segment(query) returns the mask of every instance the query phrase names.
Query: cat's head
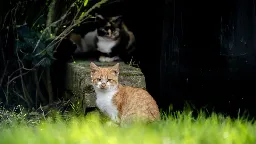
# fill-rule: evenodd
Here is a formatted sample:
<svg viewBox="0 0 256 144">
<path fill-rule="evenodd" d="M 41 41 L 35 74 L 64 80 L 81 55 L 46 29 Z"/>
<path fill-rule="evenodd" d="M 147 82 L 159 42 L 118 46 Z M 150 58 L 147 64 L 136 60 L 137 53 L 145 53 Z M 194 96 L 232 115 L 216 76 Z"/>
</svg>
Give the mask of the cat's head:
<svg viewBox="0 0 256 144">
<path fill-rule="evenodd" d="M 119 68 L 119 63 L 111 67 L 100 67 L 96 65 L 92 62 L 90 64 L 91 74 L 91 78 L 92 84 L 96 90 L 97 89 L 103 91 L 113 90 L 117 88 L 118 84 Z"/>
<path fill-rule="evenodd" d="M 106 18 L 101 15 L 96 14 L 96 21 L 98 25 L 97 26 L 97 32 L 98 36 L 108 39 L 113 40 L 117 40 L 120 36 L 120 32 L 122 28 L 122 20 L 121 16 L 107 17 Z"/>
</svg>

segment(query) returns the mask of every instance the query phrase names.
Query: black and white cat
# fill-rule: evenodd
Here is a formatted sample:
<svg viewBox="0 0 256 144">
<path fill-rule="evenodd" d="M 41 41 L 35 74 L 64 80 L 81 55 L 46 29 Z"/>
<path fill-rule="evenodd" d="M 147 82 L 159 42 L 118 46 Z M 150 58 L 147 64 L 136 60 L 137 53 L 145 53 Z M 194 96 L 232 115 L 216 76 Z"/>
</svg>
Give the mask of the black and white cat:
<svg viewBox="0 0 256 144">
<path fill-rule="evenodd" d="M 105 18 L 103 16 L 96 14 L 96 29 L 87 33 L 83 36 L 79 35 L 80 34 L 73 33 L 70 35 L 70 39 L 77 45 L 77 49 L 75 50 L 74 54 L 96 51 L 100 53 L 99 60 L 99 61 L 104 62 L 110 62 L 118 60 L 122 60 L 125 62 L 130 62 L 132 57 L 131 54 L 135 49 L 135 39 L 133 33 L 127 29 L 122 20 L 121 16 L 117 16 Z"/>
</svg>

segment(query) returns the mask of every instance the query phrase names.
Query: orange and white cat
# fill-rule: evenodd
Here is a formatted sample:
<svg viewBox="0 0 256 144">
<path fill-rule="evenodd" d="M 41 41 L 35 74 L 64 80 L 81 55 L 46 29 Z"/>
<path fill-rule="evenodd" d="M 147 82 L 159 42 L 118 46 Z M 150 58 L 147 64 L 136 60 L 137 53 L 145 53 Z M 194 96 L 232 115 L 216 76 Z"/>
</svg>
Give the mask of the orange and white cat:
<svg viewBox="0 0 256 144">
<path fill-rule="evenodd" d="M 118 82 L 119 72 L 119 63 L 111 67 L 100 67 L 91 62 L 90 66 L 91 70 L 91 76 L 92 84 L 96 93 L 96 104 L 99 109 L 108 116 L 115 122 L 121 124 L 128 124 L 137 120 L 142 120 L 147 122 L 151 122 L 160 119 L 160 114 L 158 106 L 156 102 L 150 94 L 145 90 L 141 88 L 137 88 L 128 86 L 123 86 Z"/>
</svg>

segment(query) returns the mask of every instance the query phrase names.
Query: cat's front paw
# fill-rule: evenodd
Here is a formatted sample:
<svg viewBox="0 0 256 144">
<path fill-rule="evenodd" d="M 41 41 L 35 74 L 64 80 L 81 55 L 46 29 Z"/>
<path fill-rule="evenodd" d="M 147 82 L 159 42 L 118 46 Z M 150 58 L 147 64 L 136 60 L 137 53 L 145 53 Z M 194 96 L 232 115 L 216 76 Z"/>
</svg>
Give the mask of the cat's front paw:
<svg viewBox="0 0 256 144">
<path fill-rule="evenodd" d="M 109 57 L 101 56 L 100 55 L 99 61 L 102 62 L 110 62 L 111 59 Z"/>
<path fill-rule="evenodd" d="M 110 58 L 111 57 L 100 56 L 99 61 L 102 62 L 112 62 L 116 60 L 119 60 L 119 57 L 117 56 Z"/>
</svg>

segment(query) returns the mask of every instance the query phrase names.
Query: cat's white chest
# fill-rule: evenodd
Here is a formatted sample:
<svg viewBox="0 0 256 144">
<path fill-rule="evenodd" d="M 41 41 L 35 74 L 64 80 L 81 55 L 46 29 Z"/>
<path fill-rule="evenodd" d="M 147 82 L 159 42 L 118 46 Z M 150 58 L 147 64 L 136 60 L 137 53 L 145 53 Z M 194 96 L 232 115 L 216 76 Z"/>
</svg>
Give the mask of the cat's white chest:
<svg viewBox="0 0 256 144">
<path fill-rule="evenodd" d="M 116 90 L 112 90 L 114 91 L 104 92 L 96 91 L 96 98 L 97 96 L 96 103 L 97 107 L 103 112 L 107 114 L 113 121 L 117 122 L 119 121 L 118 117 L 118 113 L 117 106 L 114 105 L 112 101 L 113 97 L 117 91 Z"/>
<path fill-rule="evenodd" d="M 97 50 L 103 53 L 111 53 L 112 49 L 117 43 L 117 41 L 109 40 L 110 39 L 105 39 L 101 37 L 98 36 Z"/>
</svg>

